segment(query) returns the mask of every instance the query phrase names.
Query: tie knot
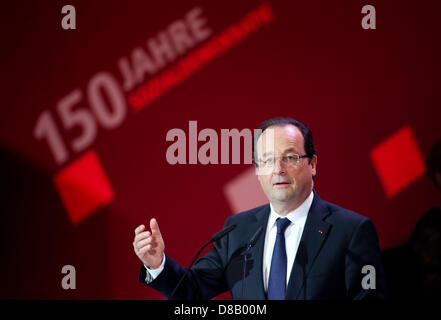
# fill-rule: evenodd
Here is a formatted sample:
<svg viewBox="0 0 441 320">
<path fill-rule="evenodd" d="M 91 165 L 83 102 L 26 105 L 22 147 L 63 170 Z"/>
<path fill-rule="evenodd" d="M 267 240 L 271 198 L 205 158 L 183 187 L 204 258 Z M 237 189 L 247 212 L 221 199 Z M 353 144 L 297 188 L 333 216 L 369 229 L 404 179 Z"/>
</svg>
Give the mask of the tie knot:
<svg viewBox="0 0 441 320">
<path fill-rule="evenodd" d="M 284 233 L 286 229 L 291 223 L 291 221 L 287 218 L 279 218 L 276 220 L 277 226 L 277 233 L 280 234 L 284 234 Z"/>
</svg>

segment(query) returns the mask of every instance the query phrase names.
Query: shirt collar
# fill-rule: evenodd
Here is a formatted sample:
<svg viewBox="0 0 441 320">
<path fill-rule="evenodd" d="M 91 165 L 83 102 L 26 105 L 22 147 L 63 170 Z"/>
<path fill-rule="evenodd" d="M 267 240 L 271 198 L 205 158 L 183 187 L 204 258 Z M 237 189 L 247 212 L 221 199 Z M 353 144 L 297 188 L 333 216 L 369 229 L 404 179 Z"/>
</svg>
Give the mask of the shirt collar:
<svg viewBox="0 0 441 320">
<path fill-rule="evenodd" d="M 300 221 L 301 220 L 305 220 L 307 216 L 313 200 L 314 194 L 311 190 L 310 194 L 301 205 L 292 211 L 287 214 L 286 216 L 282 216 L 277 213 L 273 207 L 273 206 L 270 202 L 270 215 L 268 223 L 269 228 L 270 228 L 275 225 L 277 218 L 282 218 L 286 217 L 287 218 L 294 224 Z"/>
</svg>

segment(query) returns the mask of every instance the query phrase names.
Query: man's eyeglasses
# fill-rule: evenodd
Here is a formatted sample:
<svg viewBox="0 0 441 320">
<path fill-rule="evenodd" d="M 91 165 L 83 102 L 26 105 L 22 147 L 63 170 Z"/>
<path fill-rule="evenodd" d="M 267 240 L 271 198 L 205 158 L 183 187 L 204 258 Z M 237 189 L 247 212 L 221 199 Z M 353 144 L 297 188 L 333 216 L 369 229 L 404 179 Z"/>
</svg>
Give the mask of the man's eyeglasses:
<svg viewBox="0 0 441 320">
<path fill-rule="evenodd" d="M 309 158 L 309 156 L 307 155 L 291 154 L 289 155 L 276 157 L 274 156 L 259 160 L 256 162 L 258 166 L 267 167 L 267 168 L 271 168 L 274 166 L 277 159 L 281 159 L 284 164 L 295 166 L 299 165 L 300 161 L 300 159 L 305 158 Z"/>
</svg>

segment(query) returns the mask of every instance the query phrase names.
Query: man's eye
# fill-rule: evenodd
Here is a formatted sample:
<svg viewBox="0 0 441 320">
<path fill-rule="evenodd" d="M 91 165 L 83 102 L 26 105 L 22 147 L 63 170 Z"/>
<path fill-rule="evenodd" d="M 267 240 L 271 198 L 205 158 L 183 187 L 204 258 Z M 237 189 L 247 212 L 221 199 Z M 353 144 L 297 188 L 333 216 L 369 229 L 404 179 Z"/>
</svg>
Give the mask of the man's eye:
<svg viewBox="0 0 441 320">
<path fill-rule="evenodd" d="M 295 157 L 293 156 L 288 155 L 287 157 L 286 157 L 288 161 L 294 161 L 295 159 Z"/>
</svg>

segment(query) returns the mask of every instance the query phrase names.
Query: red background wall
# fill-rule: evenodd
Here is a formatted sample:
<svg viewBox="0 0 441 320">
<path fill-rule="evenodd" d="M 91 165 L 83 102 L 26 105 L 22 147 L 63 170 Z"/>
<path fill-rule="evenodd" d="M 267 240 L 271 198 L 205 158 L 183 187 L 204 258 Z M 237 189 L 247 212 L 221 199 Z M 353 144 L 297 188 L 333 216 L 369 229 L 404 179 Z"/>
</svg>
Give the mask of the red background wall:
<svg viewBox="0 0 441 320">
<path fill-rule="evenodd" d="M 257 128 L 263 120 L 276 116 L 289 116 L 305 122 L 313 131 L 319 160 L 316 187 L 322 198 L 366 215 L 375 222 L 383 250 L 403 244 L 409 236 L 416 221 L 430 206 L 439 202 L 439 195 L 420 170 L 392 195 L 388 195 L 371 156 L 374 149 L 405 127 L 410 131 L 416 145 L 404 140 L 402 147 L 423 157 L 440 135 L 441 98 L 439 77 L 441 66 L 439 3 L 435 1 L 416 2 L 412 1 L 256 1 L 133 1 L 9 2 L 2 10 L 2 99 L 0 123 L 2 182 L 2 207 L 0 272 L 3 276 L 0 293 L 1 298 L 66 299 L 154 299 L 162 297 L 136 281 L 139 262 L 132 249 L 133 229 L 153 216 L 159 221 L 168 254 L 186 266 L 200 245 L 221 228 L 226 218 L 235 213 L 224 187 L 248 169 L 251 165 L 169 165 L 165 156 L 169 143 L 165 138 L 169 129 L 180 128 L 188 133 L 188 121 L 197 120 L 199 129 Z M 81 153 L 70 150 L 68 159 L 62 164 L 55 162 L 45 141 L 35 139 L 33 133 L 39 115 L 47 109 L 54 115 L 58 101 L 78 87 L 86 97 L 89 80 L 102 70 L 110 73 L 122 85 L 117 65 L 118 59 L 130 56 L 131 51 L 198 5 L 212 33 L 208 41 L 263 3 L 269 6 L 274 18 L 137 113 L 127 104 L 127 113 L 120 125 L 111 129 L 99 127 L 94 140 Z M 112 198 L 77 223 L 73 223 L 53 179 L 89 151 L 95 152 L 112 192 Z M 376 5 L 377 30 L 361 29 L 361 8 L 366 4 Z M 74 4 L 77 16 L 77 30 L 63 30 L 61 8 L 66 4 Z M 77 272 L 77 290 L 63 290 L 61 268 L 68 264 L 74 265 Z M 415 169 L 405 153 L 386 155 L 395 159 L 401 175 L 407 176 Z M 81 134 L 80 128 L 60 131 L 67 144 Z M 74 108 L 91 110 L 86 98 Z M 177 64 L 177 58 L 160 72 Z M 257 205 L 262 199 L 250 193 Z M 395 172 L 393 163 L 386 169 Z M 146 76 L 144 84 L 153 77 Z"/>
</svg>

